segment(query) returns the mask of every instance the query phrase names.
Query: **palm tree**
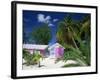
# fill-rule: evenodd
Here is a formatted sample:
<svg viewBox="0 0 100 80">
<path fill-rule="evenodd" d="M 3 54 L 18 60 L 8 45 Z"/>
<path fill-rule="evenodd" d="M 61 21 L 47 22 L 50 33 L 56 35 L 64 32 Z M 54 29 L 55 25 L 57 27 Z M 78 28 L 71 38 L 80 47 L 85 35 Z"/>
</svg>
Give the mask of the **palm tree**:
<svg viewBox="0 0 100 80">
<path fill-rule="evenodd" d="M 41 59 L 43 59 L 43 57 L 40 52 L 41 51 L 37 51 L 37 49 L 34 54 L 33 52 L 34 58 L 33 56 L 32 61 L 34 61 L 38 63 L 38 67 L 41 67 L 40 60 Z"/>
<path fill-rule="evenodd" d="M 76 60 L 79 64 L 84 66 L 89 65 L 90 65 L 90 19 L 89 14 L 86 18 L 86 15 L 82 22 L 78 21 L 77 23 L 77 21 L 73 21 L 71 17 L 72 16 L 69 16 L 65 18 L 64 19 L 64 20 L 59 23 L 59 28 L 57 34 L 57 38 L 59 43 L 60 43 L 66 48 L 67 52 L 65 51 L 64 55 L 63 60 L 66 61 L 70 59 Z M 84 41 L 87 43 L 82 42 Z M 84 36 L 81 35 L 85 34 L 84 35 Z"/>
<path fill-rule="evenodd" d="M 65 18 L 64 19 L 64 20 L 59 23 L 59 27 L 57 33 L 57 37 L 58 41 L 62 42 L 60 41 L 62 41 L 66 43 L 67 44 L 71 45 L 76 48 L 78 48 L 78 47 L 75 41 L 74 37 L 75 33 L 73 29 L 73 25 L 75 25 L 72 20 L 70 16 L 69 16 Z"/>
<path fill-rule="evenodd" d="M 83 53 L 83 54 L 86 58 L 85 59 L 88 65 L 90 65 L 90 56 L 91 56 L 90 52 L 91 46 L 90 48 L 91 38 L 91 32 L 90 23 L 91 23 L 90 19 L 90 15 L 86 15 L 88 16 L 85 16 L 82 22 L 82 27 L 80 29 L 80 33 L 79 34 L 81 38 L 81 43 L 79 49 L 80 47 L 80 49 Z M 82 41 L 83 41 L 83 42 L 82 43 Z"/>
</svg>

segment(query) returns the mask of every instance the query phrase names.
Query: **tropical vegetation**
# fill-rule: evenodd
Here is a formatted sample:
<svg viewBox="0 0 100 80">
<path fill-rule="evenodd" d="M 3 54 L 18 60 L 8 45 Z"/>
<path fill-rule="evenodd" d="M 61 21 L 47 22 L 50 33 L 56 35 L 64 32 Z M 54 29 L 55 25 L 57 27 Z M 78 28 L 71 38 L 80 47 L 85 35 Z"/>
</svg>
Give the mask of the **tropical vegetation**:
<svg viewBox="0 0 100 80">
<path fill-rule="evenodd" d="M 31 36 L 37 45 L 38 44 L 42 44 L 47 45 L 49 41 L 50 41 L 52 36 L 51 37 L 51 33 L 50 29 L 47 24 L 43 24 L 43 25 L 39 27 L 32 31 L 32 35 Z"/>
<path fill-rule="evenodd" d="M 40 59 L 44 59 L 43 58 L 39 51 L 36 51 L 32 54 L 28 51 L 25 49 L 23 49 L 23 58 L 25 61 L 24 65 L 25 63 L 27 66 L 32 65 L 38 64 L 38 67 L 42 66 L 40 64 Z"/>
<path fill-rule="evenodd" d="M 90 15 L 86 15 L 82 20 L 75 20 L 69 15 L 67 16 L 63 19 L 63 20 L 58 23 L 58 29 L 56 33 L 56 38 L 58 43 L 59 43 L 65 48 L 63 56 L 59 59 L 55 60 L 58 62 L 62 60 L 64 62 L 65 62 L 65 65 L 61 66 L 64 67 L 81 66 L 90 66 L 91 64 L 91 58 L 90 60 L 91 56 L 90 52 L 91 46 L 90 47 L 91 39 L 91 34 L 90 30 L 91 32 L 90 23 L 91 23 L 90 20 Z M 33 30 L 31 34 L 31 38 L 35 41 L 36 44 L 42 44 L 47 45 L 51 39 L 52 38 L 50 29 L 47 24 L 45 24 Z M 27 51 L 28 50 L 23 49 L 23 57 L 25 60 L 27 65 L 39 64 L 40 67 L 40 59 L 43 58 L 38 52 L 31 54 Z M 68 60 L 72 60 L 76 61 L 76 64 L 66 64 L 66 63 Z"/>
<path fill-rule="evenodd" d="M 90 66 L 91 61 L 90 60 L 90 55 L 91 57 L 90 52 L 90 41 L 91 43 L 90 38 L 91 38 L 90 35 L 91 35 L 90 30 L 90 16 L 88 15 L 89 16 L 84 16 L 83 20 L 81 21 L 76 20 L 78 21 L 76 21 L 71 18 L 71 16 L 68 16 L 63 19 L 64 20 L 59 23 L 59 27 L 57 33 L 57 41 L 65 47 L 64 55 L 63 55 L 62 59 L 59 59 L 64 61 L 65 61 L 65 62 L 69 60 L 73 60 L 77 62 L 77 65 L 82 66 Z M 66 63 L 65 65 L 67 66 Z M 74 66 L 73 63 L 72 65 Z"/>
</svg>

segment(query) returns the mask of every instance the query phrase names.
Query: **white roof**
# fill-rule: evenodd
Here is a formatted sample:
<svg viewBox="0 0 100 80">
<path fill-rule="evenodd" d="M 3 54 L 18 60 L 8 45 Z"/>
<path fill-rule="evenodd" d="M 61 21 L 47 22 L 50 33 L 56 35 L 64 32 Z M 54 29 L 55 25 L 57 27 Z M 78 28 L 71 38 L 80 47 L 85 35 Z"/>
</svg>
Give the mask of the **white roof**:
<svg viewBox="0 0 100 80">
<path fill-rule="evenodd" d="M 38 50 L 42 49 L 45 49 L 49 46 L 47 45 L 42 45 L 30 44 L 23 44 L 23 48 L 30 49 L 38 49 L 36 50 L 40 49 Z"/>
<path fill-rule="evenodd" d="M 61 44 L 57 43 L 56 43 L 52 45 L 48 48 L 49 50 L 57 46 L 59 46 L 65 49 Z"/>
</svg>

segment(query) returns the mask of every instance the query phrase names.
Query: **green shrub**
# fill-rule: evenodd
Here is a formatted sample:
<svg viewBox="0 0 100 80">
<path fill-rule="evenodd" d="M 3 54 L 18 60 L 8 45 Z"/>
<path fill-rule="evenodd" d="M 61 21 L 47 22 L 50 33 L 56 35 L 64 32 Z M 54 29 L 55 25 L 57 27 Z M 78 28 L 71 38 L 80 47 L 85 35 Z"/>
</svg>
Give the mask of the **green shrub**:
<svg viewBox="0 0 100 80">
<path fill-rule="evenodd" d="M 38 64 L 40 60 L 41 57 L 42 59 L 41 53 L 40 55 L 39 51 L 35 51 L 35 53 L 31 54 L 30 53 L 30 52 L 24 49 L 23 50 L 23 59 L 27 62 L 25 64 L 29 66 L 30 65 Z"/>
</svg>

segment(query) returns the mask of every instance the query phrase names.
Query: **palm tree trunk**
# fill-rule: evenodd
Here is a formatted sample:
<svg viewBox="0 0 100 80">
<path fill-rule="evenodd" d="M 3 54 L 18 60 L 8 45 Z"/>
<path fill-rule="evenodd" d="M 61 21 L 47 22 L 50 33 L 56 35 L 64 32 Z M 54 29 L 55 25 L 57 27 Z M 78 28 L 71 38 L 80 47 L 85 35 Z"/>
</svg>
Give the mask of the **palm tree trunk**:
<svg viewBox="0 0 100 80">
<path fill-rule="evenodd" d="M 73 36 L 73 33 L 71 32 L 70 27 L 68 29 L 70 34 L 72 35 L 71 37 L 74 45 L 76 49 L 79 49 L 77 45 Z"/>
<path fill-rule="evenodd" d="M 39 60 L 38 67 L 41 67 L 40 62 Z"/>
</svg>

